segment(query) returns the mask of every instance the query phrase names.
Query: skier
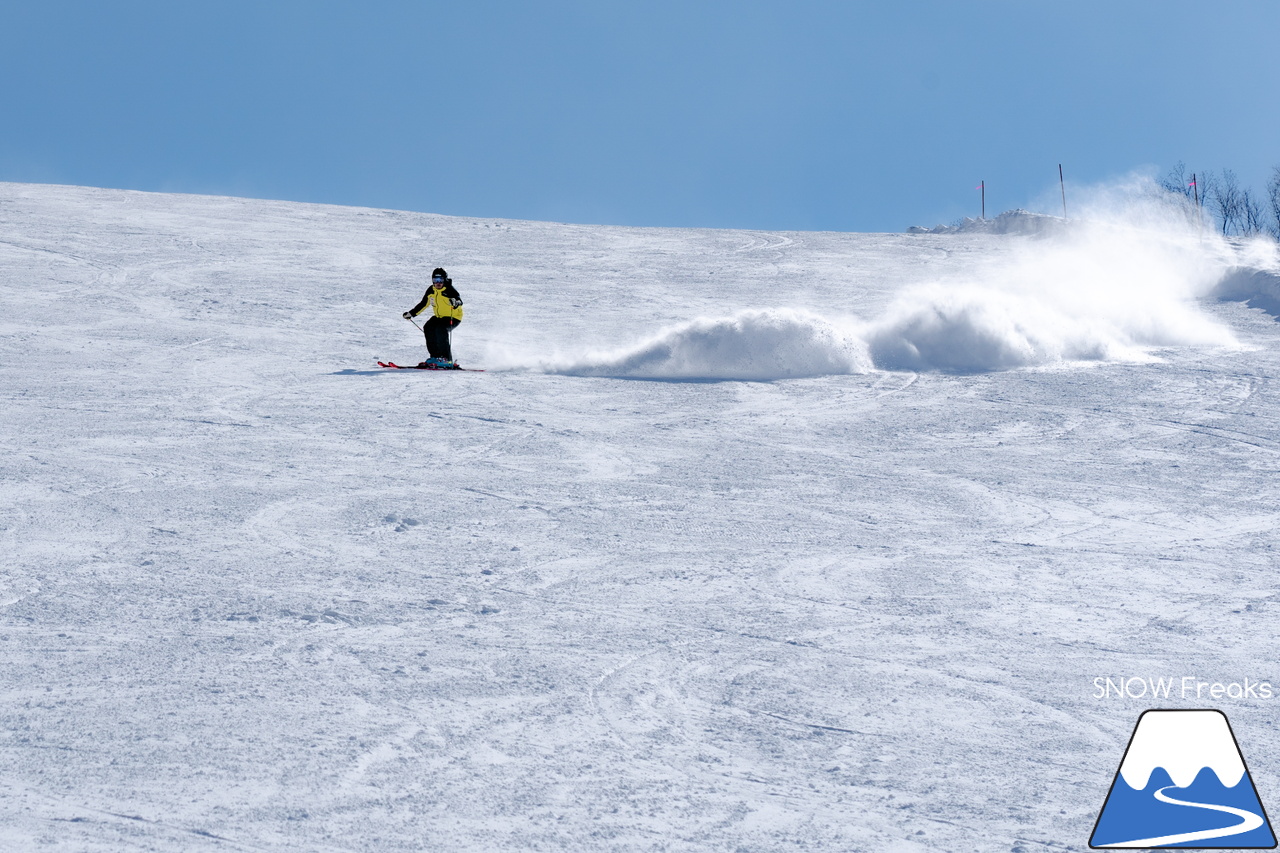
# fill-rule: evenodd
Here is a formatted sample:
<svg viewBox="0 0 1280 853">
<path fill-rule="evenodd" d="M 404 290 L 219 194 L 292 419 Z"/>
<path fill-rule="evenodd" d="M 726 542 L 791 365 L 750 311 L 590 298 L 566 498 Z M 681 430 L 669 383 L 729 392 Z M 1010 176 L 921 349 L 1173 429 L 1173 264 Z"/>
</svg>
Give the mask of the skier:
<svg viewBox="0 0 1280 853">
<path fill-rule="evenodd" d="M 432 274 L 432 284 L 416 306 L 402 315 L 407 319 L 411 319 L 427 308 L 431 309 L 432 315 L 426 322 L 423 329 L 430 358 L 424 365 L 447 367 L 454 366 L 451 349 L 451 331 L 461 322 L 463 315 L 462 301 L 446 271 L 442 268 L 436 268 Z"/>
</svg>

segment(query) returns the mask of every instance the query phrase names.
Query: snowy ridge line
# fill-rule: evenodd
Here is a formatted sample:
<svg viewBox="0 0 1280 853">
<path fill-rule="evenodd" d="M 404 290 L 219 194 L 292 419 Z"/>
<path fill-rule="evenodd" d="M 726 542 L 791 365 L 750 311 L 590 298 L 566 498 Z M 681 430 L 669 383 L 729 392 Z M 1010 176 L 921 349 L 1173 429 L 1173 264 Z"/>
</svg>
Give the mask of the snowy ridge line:
<svg viewBox="0 0 1280 853">
<path fill-rule="evenodd" d="M 977 219 L 968 216 L 951 225 L 940 224 L 934 227 L 914 226 L 907 229 L 907 234 L 963 234 L 974 233 L 1039 235 L 1060 233 L 1071 226 L 1071 222 L 1058 216 L 1035 213 L 1022 209 L 1011 209 L 991 218 Z"/>
</svg>

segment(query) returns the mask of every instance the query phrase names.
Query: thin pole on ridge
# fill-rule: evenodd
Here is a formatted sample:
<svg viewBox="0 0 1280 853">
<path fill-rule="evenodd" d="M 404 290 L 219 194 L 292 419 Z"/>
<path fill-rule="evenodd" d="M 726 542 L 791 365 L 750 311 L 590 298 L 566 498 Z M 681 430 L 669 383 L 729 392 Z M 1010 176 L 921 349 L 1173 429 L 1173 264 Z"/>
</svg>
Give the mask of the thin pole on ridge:
<svg viewBox="0 0 1280 853">
<path fill-rule="evenodd" d="M 1063 214 L 1064 221 L 1067 217 L 1065 194 L 1065 185 L 1063 175 L 1063 169 L 1062 164 L 1059 164 L 1060 187 L 1062 196 Z"/>
<path fill-rule="evenodd" d="M 981 198 L 981 218 L 985 221 L 985 181 L 984 179 L 980 182 Z"/>
<path fill-rule="evenodd" d="M 1198 188 L 1198 181 L 1196 173 L 1193 173 L 1191 183 L 1195 201 L 1195 208 L 1196 212 L 1198 236 L 1203 240 L 1203 216 Z"/>
</svg>

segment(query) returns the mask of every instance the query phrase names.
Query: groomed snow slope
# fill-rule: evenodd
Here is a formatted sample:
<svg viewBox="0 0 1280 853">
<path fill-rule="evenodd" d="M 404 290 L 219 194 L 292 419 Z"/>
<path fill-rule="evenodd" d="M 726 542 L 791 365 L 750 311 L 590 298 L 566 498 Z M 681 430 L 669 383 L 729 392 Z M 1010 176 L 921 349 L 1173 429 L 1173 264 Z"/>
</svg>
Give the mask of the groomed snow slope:
<svg viewBox="0 0 1280 853">
<path fill-rule="evenodd" d="M 1244 302 L 1275 282 L 1269 250 L 1108 225 L 1045 237 L 986 234 L 909 235 L 789 234 L 567 226 L 230 199 L 0 183 L 0 844 L 3 849 L 99 851 L 702 850 L 1054 850 L 1084 848 L 1137 714 L 1151 702 L 1094 699 L 1095 676 L 1162 675 L 1229 681 L 1276 678 L 1280 325 Z M 454 351 L 480 374 L 379 371 L 373 359 L 419 360 L 420 336 L 398 315 L 417 301 L 432 266 L 447 266 L 468 304 Z M 1265 804 L 1280 790 L 1273 703 L 1250 699 L 1226 706 Z"/>
</svg>

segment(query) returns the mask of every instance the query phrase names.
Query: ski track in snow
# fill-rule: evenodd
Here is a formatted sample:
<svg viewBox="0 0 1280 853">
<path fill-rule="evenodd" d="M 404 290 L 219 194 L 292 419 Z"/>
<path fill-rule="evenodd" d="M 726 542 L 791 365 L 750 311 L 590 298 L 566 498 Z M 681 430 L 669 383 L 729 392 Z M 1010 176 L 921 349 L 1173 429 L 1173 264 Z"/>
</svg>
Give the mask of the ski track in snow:
<svg viewBox="0 0 1280 853">
<path fill-rule="evenodd" d="M 1052 850 L 1084 848 L 1141 702 L 1093 700 L 1093 677 L 1134 674 L 1266 679 L 1276 658 L 1277 335 L 1274 318 L 1236 302 L 1195 302 L 1194 333 L 1228 328 L 1241 346 L 1166 345 L 1155 356 L 952 374 L 918 364 L 761 382 L 690 376 L 654 381 L 537 372 L 531 365 L 627 351 L 688 321 L 784 307 L 827 322 L 880 323 L 919 284 L 968 276 L 1030 239 L 996 235 L 787 234 L 572 226 L 219 198 L 0 184 L 0 328 L 4 470 L 0 490 L 0 848 L 20 850 Z M 522 368 L 446 376 L 372 369 L 374 360 L 420 361 L 421 337 L 401 319 L 436 264 L 448 267 L 468 305 L 453 342 L 463 365 Z M 1264 704 L 1231 707 L 1264 802 L 1280 751 Z"/>
</svg>

